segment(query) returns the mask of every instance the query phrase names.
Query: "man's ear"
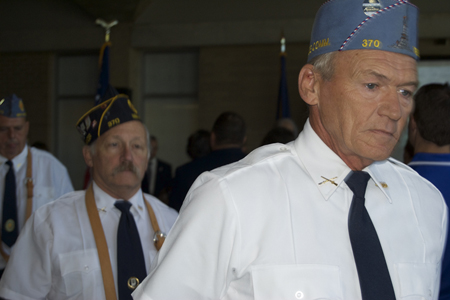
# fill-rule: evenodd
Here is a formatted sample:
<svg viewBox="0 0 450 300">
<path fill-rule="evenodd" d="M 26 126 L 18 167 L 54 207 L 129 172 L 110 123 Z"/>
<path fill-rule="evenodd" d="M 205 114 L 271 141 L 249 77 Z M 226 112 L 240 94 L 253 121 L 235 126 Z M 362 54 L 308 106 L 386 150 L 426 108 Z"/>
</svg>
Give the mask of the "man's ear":
<svg viewBox="0 0 450 300">
<path fill-rule="evenodd" d="M 314 71 L 314 66 L 310 64 L 305 64 L 302 68 L 299 75 L 298 82 L 298 87 L 301 98 L 309 105 L 314 105 L 318 104 L 319 94 L 320 79 L 320 75 Z"/>
<path fill-rule="evenodd" d="M 91 151 L 90 147 L 85 145 L 82 150 L 84 159 L 87 166 L 91 168 L 93 167 L 93 160 Z"/>
</svg>

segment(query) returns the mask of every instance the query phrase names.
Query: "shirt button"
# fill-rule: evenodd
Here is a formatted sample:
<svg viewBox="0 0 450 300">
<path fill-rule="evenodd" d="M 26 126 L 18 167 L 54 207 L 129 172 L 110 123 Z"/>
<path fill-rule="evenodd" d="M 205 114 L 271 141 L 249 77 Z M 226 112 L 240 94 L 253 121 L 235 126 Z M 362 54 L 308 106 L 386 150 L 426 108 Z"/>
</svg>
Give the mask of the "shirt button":
<svg viewBox="0 0 450 300">
<path fill-rule="evenodd" d="M 298 290 L 295 294 L 295 297 L 298 299 L 303 299 L 304 295 L 303 292 L 299 291 Z"/>
<path fill-rule="evenodd" d="M 87 265 L 84 266 L 85 271 L 88 271 L 89 270 L 89 266 Z"/>
</svg>

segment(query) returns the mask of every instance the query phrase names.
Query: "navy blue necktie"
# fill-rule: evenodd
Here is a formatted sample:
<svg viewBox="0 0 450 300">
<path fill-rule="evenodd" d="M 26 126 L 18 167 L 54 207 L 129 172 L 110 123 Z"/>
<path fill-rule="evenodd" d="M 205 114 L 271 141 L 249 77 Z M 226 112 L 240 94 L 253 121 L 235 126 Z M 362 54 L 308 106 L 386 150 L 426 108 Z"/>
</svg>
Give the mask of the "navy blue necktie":
<svg viewBox="0 0 450 300">
<path fill-rule="evenodd" d="M 118 228 L 117 237 L 117 252 L 118 274 L 118 282 L 119 300 L 129 299 L 132 300 L 131 294 L 138 285 L 143 281 L 147 274 L 143 252 L 139 234 L 136 225 L 133 215 L 130 212 L 131 203 L 127 201 L 116 201 L 114 205 L 121 211 L 121 215 Z"/>
<path fill-rule="evenodd" d="M 354 193 L 348 220 L 349 234 L 358 274 L 362 296 L 362 300 L 395 300 L 395 295 L 391 280 L 383 252 L 377 233 L 365 206 L 365 192 L 370 175 L 362 171 L 354 171 L 346 181 L 347 184 Z"/>
<path fill-rule="evenodd" d="M 3 242 L 10 247 L 14 244 L 18 236 L 17 219 L 16 189 L 16 182 L 13 164 L 9 159 L 6 163 L 9 167 L 8 171 L 5 178 L 5 186 L 3 202 L 2 221 L 2 229 L 1 233 Z"/>
</svg>

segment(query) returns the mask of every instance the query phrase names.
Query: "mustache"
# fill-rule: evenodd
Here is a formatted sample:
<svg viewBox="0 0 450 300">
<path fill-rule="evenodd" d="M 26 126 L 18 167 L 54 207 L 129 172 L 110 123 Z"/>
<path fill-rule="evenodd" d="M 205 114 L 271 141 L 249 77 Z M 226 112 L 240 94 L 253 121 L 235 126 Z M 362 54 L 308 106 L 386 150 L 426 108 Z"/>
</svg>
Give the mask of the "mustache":
<svg viewBox="0 0 450 300">
<path fill-rule="evenodd" d="M 119 173 L 124 171 L 128 171 L 132 172 L 138 177 L 140 176 L 140 172 L 138 168 L 136 166 L 135 167 L 131 161 L 124 161 L 117 167 L 113 170 L 113 175 L 115 175 Z"/>
</svg>

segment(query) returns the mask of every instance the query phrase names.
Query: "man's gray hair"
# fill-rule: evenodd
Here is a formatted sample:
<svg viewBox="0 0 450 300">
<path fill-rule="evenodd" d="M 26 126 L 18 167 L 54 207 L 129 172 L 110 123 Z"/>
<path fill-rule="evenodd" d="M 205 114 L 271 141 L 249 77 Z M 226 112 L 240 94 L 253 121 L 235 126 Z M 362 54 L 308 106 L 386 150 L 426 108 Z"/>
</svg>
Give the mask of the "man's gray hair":
<svg viewBox="0 0 450 300">
<path fill-rule="evenodd" d="M 335 70 L 335 65 L 334 67 L 335 61 L 336 51 L 332 52 L 329 52 L 318 56 L 313 58 L 309 63 L 310 64 L 314 66 L 314 70 L 318 73 L 319 73 L 322 78 L 327 81 L 330 81 L 334 74 Z"/>
</svg>

